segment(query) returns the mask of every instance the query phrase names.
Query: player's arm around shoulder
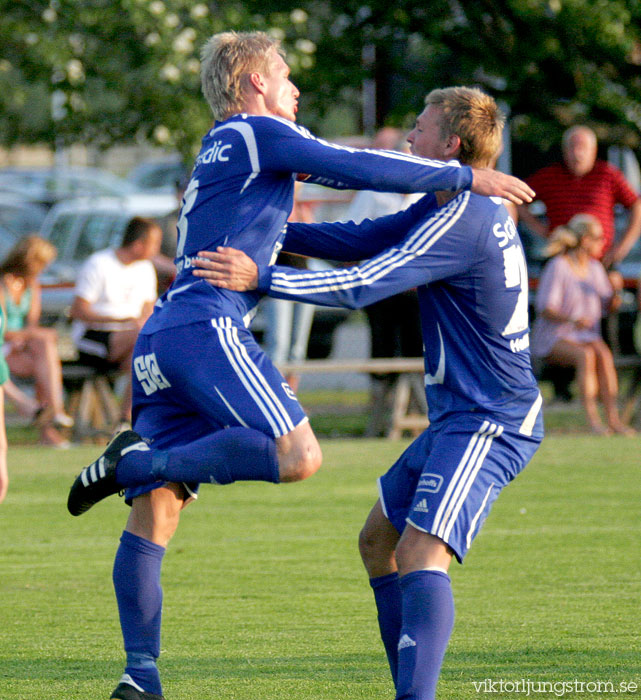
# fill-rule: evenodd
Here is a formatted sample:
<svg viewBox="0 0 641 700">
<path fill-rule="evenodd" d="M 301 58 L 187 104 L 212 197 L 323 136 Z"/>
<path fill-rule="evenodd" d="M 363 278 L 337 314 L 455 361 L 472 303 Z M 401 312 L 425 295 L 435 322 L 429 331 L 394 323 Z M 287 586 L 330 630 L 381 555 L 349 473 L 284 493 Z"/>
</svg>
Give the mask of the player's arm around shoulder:
<svg viewBox="0 0 641 700">
<path fill-rule="evenodd" d="M 497 196 L 519 205 L 531 202 L 536 194 L 529 185 L 520 179 L 491 168 L 472 168 L 473 178 L 471 190 L 475 193 L 486 196 Z"/>
</svg>

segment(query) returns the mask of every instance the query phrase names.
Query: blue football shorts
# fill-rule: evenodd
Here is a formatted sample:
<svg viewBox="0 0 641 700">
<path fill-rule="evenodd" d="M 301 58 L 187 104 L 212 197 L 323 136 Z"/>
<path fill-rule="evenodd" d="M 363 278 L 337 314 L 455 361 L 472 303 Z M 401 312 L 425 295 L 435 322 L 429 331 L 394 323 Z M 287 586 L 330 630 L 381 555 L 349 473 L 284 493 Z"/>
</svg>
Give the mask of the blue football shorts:
<svg viewBox="0 0 641 700">
<path fill-rule="evenodd" d="M 500 492 L 525 467 L 539 446 L 543 435 L 542 416 L 540 411 L 532 436 L 524 436 L 513 426 L 503 425 L 488 417 L 466 414 L 451 418 L 436 426 L 431 426 L 413 442 L 390 469 L 378 480 L 380 499 L 384 514 L 401 534 L 407 523 L 421 531 L 434 535 L 447 543 L 461 563 Z"/>
<path fill-rule="evenodd" d="M 133 404 L 133 427 L 153 448 L 163 449 L 187 444 L 213 432 L 230 427 L 244 426 L 258 430 L 274 438 L 283 436 L 308 419 L 289 385 L 258 344 L 250 331 L 229 317 L 221 317 L 139 336 L 133 355 L 132 372 Z M 162 485 L 156 484 L 126 490 L 126 501 Z M 186 483 L 188 494 L 195 496 L 198 485 Z"/>
</svg>

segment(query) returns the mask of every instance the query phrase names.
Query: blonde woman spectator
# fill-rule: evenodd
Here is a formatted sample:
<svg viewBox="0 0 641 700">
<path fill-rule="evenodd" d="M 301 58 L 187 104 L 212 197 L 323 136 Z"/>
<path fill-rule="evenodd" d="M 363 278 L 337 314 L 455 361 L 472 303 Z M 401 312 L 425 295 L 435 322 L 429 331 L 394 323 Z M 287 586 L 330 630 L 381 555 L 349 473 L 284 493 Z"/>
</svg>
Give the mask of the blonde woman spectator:
<svg viewBox="0 0 641 700">
<path fill-rule="evenodd" d="M 620 303 L 619 293 L 623 281 L 618 273 L 607 273 L 599 258 L 602 253 L 604 239 L 601 224 L 595 217 L 587 214 L 577 214 L 565 225 L 553 231 L 547 250 L 552 259 L 546 264 L 541 277 L 536 299 L 537 316 L 532 335 L 532 356 L 542 358 L 547 364 L 575 367 L 581 399 L 591 430 L 598 434 L 634 434 L 633 430 L 621 422 L 617 405 L 618 385 L 612 354 L 602 337 L 600 327 L 602 315 L 617 308 Z M 597 397 L 601 399 L 607 423 L 607 429 L 602 423 L 597 404 Z"/>
<path fill-rule="evenodd" d="M 49 408 L 53 417 L 51 422 L 40 424 L 40 443 L 59 447 L 69 446 L 54 426 L 71 427 L 74 420 L 64 411 L 61 364 L 57 346 L 57 335 L 54 329 L 39 326 L 41 307 L 41 291 L 38 277 L 56 257 L 56 249 L 51 243 L 33 234 L 18 241 L 0 267 L 0 299 L 6 318 L 6 326 L 4 352 L 11 373 L 19 378 L 34 378 L 37 399 L 44 406 Z"/>
</svg>

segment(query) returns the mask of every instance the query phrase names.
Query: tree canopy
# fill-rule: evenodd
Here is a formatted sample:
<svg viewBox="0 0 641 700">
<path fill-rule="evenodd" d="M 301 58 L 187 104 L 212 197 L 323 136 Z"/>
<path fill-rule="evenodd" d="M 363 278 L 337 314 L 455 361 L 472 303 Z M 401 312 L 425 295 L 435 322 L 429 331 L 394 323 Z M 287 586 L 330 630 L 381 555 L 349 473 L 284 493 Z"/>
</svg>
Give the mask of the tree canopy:
<svg viewBox="0 0 641 700">
<path fill-rule="evenodd" d="M 302 91 L 300 120 L 319 133 L 337 135 L 340 128 L 360 128 L 362 85 L 376 86 L 375 118 L 366 125 L 404 124 L 422 108 L 422 97 L 429 89 L 455 84 L 478 85 L 502 101 L 510 111 L 515 139 L 536 149 L 548 150 L 566 125 L 578 122 L 591 123 L 602 140 L 639 147 L 641 140 L 641 0 L 405 0 L 392 3 L 379 0 L 272 0 L 267 8 L 264 2 L 223 0 L 0 0 L 2 53 L 0 60 L 0 139 L 4 144 L 38 142 L 69 144 L 78 140 L 102 146 L 131 139 L 145 139 L 190 153 L 211 123 L 211 114 L 200 92 L 198 50 L 211 34 L 228 29 L 269 31 L 284 40 L 294 80 Z"/>
</svg>

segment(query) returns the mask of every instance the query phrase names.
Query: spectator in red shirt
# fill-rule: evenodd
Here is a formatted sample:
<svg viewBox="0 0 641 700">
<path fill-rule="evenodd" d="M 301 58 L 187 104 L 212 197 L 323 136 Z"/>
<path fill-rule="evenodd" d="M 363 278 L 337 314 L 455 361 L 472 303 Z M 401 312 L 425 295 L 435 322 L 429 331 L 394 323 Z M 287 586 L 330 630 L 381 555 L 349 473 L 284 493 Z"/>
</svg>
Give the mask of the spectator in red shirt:
<svg viewBox="0 0 641 700">
<path fill-rule="evenodd" d="M 548 225 L 535 218 L 526 206 L 518 207 L 521 220 L 534 232 L 544 237 L 557 227 L 566 224 L 575 214 L 582 213 L 593 214 L 601 223 L 604 237 L 603 262 L 607 267 L 623 259 L 627 254 L 641 233 L 641 199 L 628 184 L 623 175 L 617 168 L 602 160 L 597 160 L 597 139 L 595 133 L 586 126 L 573 126 L 564 133 L 562 143 L 563 163 L 555 163 L 539 170 L 528 178 L 527 182 L 536 192 L 536 198 L 546 205 Z M 627 227 L 619 241 L 614 244 L 614 206 L 618 202 L 630 211 Z"/>
</svg>

